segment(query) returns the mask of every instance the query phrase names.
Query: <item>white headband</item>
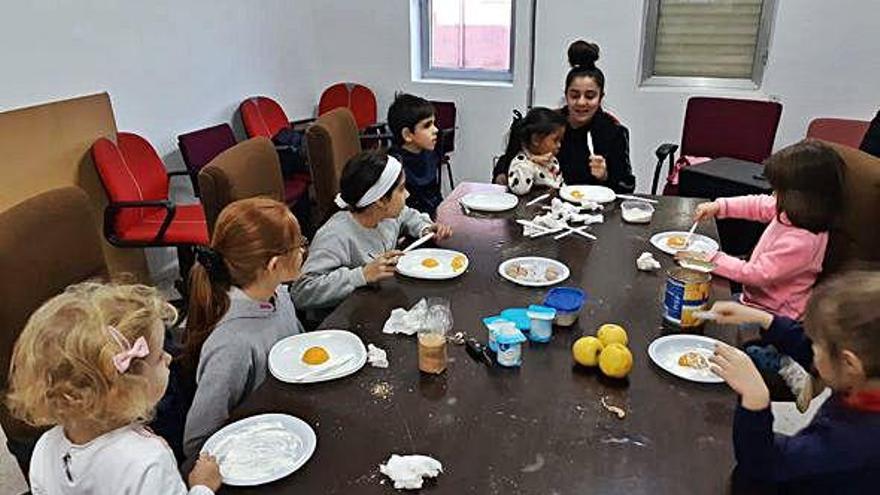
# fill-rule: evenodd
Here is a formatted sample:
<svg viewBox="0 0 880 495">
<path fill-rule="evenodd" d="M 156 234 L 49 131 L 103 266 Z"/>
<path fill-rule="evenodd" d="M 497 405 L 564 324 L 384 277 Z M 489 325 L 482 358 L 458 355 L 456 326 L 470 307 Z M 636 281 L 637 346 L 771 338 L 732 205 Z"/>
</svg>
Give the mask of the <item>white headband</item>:
<svg viewBox="0 0 880 495">
<path fill-rule="evenodd" d="M 343 199 L 340 194 L 336 194 L 335 201 L 336 205 L 343 209 L 364 208 L 374 203 L 384 196 L 396 184 L 402 169 L 402 164 L 394 157 L 389 155 L 384 169 L 378 180 L 366 192 L 357 202 L 354 206 L 347 203 Z"/>
</svg>

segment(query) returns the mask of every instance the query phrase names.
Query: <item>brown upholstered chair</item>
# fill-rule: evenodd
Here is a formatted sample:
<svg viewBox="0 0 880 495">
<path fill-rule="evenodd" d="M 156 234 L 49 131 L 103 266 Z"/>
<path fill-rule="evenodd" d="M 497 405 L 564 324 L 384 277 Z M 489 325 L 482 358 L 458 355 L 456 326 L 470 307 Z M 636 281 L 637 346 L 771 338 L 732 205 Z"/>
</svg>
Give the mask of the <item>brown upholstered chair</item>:
<svg viewBox="0 0 880 495">
<path fill-rule="evenodd" d="M 208 163 L 198 174 L 199 189 L 210 233 L 218 216 L 225 206 L 237 200 L 260 196 L 264 196 L 284 202 L 284 187 L 278 155 L 272 142 L 264 137 L 255 137 L 236 145 L 221 153 Z"/>
<path fill-rule="evenodd" d="M 846 165 L 844 191 L 844 198 L 839 225 L 831 231 L 822 276 L 830 275 L 850 267 L 856 267 L 865 263 L 880 263 L 880 159 L 862 151 L 842 145 L 828 142 L 840 154 Z"/>
<path fill-rule="evenodd" d="M 43 303 L 63 291 L 68 285 L 95 278 L 106 278 L 108 270 L 102 250 L 102 241 L 92 209 L 90 197 L 81 189 L 71 186 L 51 190 L 27 199 L 0 213 L 0 330 L 0 379 L 6 389 L 13 346 L 31 314 Z M 0 400 L 0 423 L 8 439 L 7 443 L 26 476 L 33 446 L 41 432 L 11 417 Z"/>
<path fill-rule="evenodd" d="M 321 116 L 306 130 L 306 142 L 318 209 L 319 222 L 324 221 L 335 209 L 333 200 L 339 189 L 339 181 L 343 167 L 350 158 L 361 151 L 357 125 L 351 111 L 346 108 L 337 108 Z"/>
</svg>

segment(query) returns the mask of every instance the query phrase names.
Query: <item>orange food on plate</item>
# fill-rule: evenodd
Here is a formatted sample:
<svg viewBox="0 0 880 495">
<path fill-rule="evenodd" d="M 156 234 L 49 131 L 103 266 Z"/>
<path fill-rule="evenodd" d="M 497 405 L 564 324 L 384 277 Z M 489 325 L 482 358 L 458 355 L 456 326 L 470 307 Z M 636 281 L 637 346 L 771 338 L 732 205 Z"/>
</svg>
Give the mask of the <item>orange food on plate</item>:
<svg viewBox="0 0 880 495">
<path fill-rule="evenodd" d="M 440 264 L 438 260 L 434 258 L 426 258 L 421 261 L 421 265 L 425 267 L 426 268 L 436 268 Z"/>
<path fill-rule="evenodd" d="M 329 359 L 329 353 L 323 347 L 319 346 L 314 346 L 307 349 L 302 356 L 302 360 L 305 364 L 312 365 L 319 365 L 325 362 Z"/>
<path fill-rule="evenodd" d="M 576 189 L 571 192 L 571 196 L 577 199 L 583 199 L 585 195 L 584 194 L 582 191 Z"/>
<path fill-rule="evenodd" d="M 706 357 L 699 353 L 693 351 L 689 351 L 684 353 L 679 357 L 678 362 L 679 366 L 688 367 L 699 370 L 709 368 L 709 363 Z"/>
<path fill-rule="evenodd" d="M 667 238 L 666 243 L 670 248 L 679 249 L 686 248 L 687 240 L 686 236 L 680 235 L 673 235 Z"/>
<path fill-rule="evenodd" d="M 456 255 L 451 261 L 451 266 L 454 271 L 459 271 L 463 269 L 466 264 L 467 258 L 462 255 Z"/>
</svg>

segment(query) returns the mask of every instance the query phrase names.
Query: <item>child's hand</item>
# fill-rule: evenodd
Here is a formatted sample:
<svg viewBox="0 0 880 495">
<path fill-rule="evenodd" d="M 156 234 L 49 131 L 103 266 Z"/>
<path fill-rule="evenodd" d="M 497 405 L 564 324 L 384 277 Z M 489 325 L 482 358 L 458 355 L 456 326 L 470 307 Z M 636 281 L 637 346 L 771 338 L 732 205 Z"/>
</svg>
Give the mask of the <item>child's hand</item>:
<svg viewBox="0 0 880 495">
<path fill-rule="evenodd" d="M 367 283 L 371 283 L 392 277 L 394 274 L 396 265 L 399 259 L 404 253 L 399 250 L 391 250 L 378 256 L 363 267 L 363 274 Z"/>
<path fill-rule="evenodd" d="M 604 182 L 607 178 L 607 165 L 605 160 L 603 156 L 599 155 L 591 155 L 589 158 L 589 165 L 591 174 L 597 179 Z"/>
<path fill-rule="evenodd" d="M 754 411 L 766 409 L 770 404 L 769 391 L 760 374 L 751 359 L 741 350 L 720 342 L 716 346 L 714 355 L 709 358 L 711 370 L 726 381 L 729 386 L 741 396 L 741 403 L 744 408 Z"/>
<path fill-rule="evenodd" d="M 201 485 L 205 486 L 215 492 L 222 486 L 222 480 L 218 464 L 215 457 L 205 453 L 201 453 L 199 457 L 189 474 L 188 479 L 190 487 Z"/>
<path fill-rule="evenodd" d="M 710 202 L 705 202 L 698 205 L 695 211 L 694 217 L 695 221 L 700 221 L 717 216 L 720 211 L 720 204 L 714 201 Z"/>
<path fill-rule="evenodd" d="M 443 224 L 435 223 L 430 226 L 428 230 L 430 232 L 435 232 L 435 239 L 440 240 L 446 239 L 452 236 L 453 232 L 452 228 L 450 226 Z"/>
<path fill-rule="evenodd" d="M 762 328 L 768 329 L 773 320 L 773 315 L 765 311 L 730 301 L 721 301 L 716 303 L 711 307 L 711 312 L 716 314 L 716 322 L 722 324 L 733 324 L 756 323 L 760 324 Z"/>
</svg>

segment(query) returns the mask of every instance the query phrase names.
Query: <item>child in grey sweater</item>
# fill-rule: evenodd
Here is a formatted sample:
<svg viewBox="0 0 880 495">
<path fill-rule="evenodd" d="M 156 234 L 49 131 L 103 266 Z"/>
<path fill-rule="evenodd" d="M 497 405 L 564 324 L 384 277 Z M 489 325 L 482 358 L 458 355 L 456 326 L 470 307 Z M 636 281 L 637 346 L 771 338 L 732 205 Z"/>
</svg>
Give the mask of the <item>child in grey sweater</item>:
<svg viewBox="0 0 880 495">
<path fill-rule="evenodd" d="M 318 231 L 311 245 L 308 258 L 303 267 L 303 275 L 295 284 L 292 291 L 297 308 L 310 310 L 332 308 L 339 304 L 357 288 L 393 276 L 397 260 L 403 253 L 395 249 L 399 237 L 403 232 L 412 237 L 420 237 L 432 231 L 437 239 L 448 238 L 452 232 L 448 226 L 432 223 L 429 216 L 404 205 L 408 195 L 401 164 L 397 159 L 375 151 L 366 151 L 355 156 L 345 165 L 340 182 L 340 193 L 335 201 L 343 211 L 337 212 Z"/>
<path fill-rule="evenodd" d="M 204 442 L 228 420 L 230 412 L 244 401 L 246 397 L 264 382 L 267 376 L 269 351 L 278 340 L 302 332 L 289 292 L 282 284 L 296 279 L 300 274 L 305 244 L 296 219 L 282 203 L 266 198 L 250 198 L 227 205 L 218 217 L 210 247 L 197 249 L 197 261 L 191 273 L 191 295 L 182 362 L 183 368 L 194 378 L 196 386 L 192 404 L 187 415 L 184 433 L 184 452 L 190 460 L 196 457 Z"/>
</svg>

